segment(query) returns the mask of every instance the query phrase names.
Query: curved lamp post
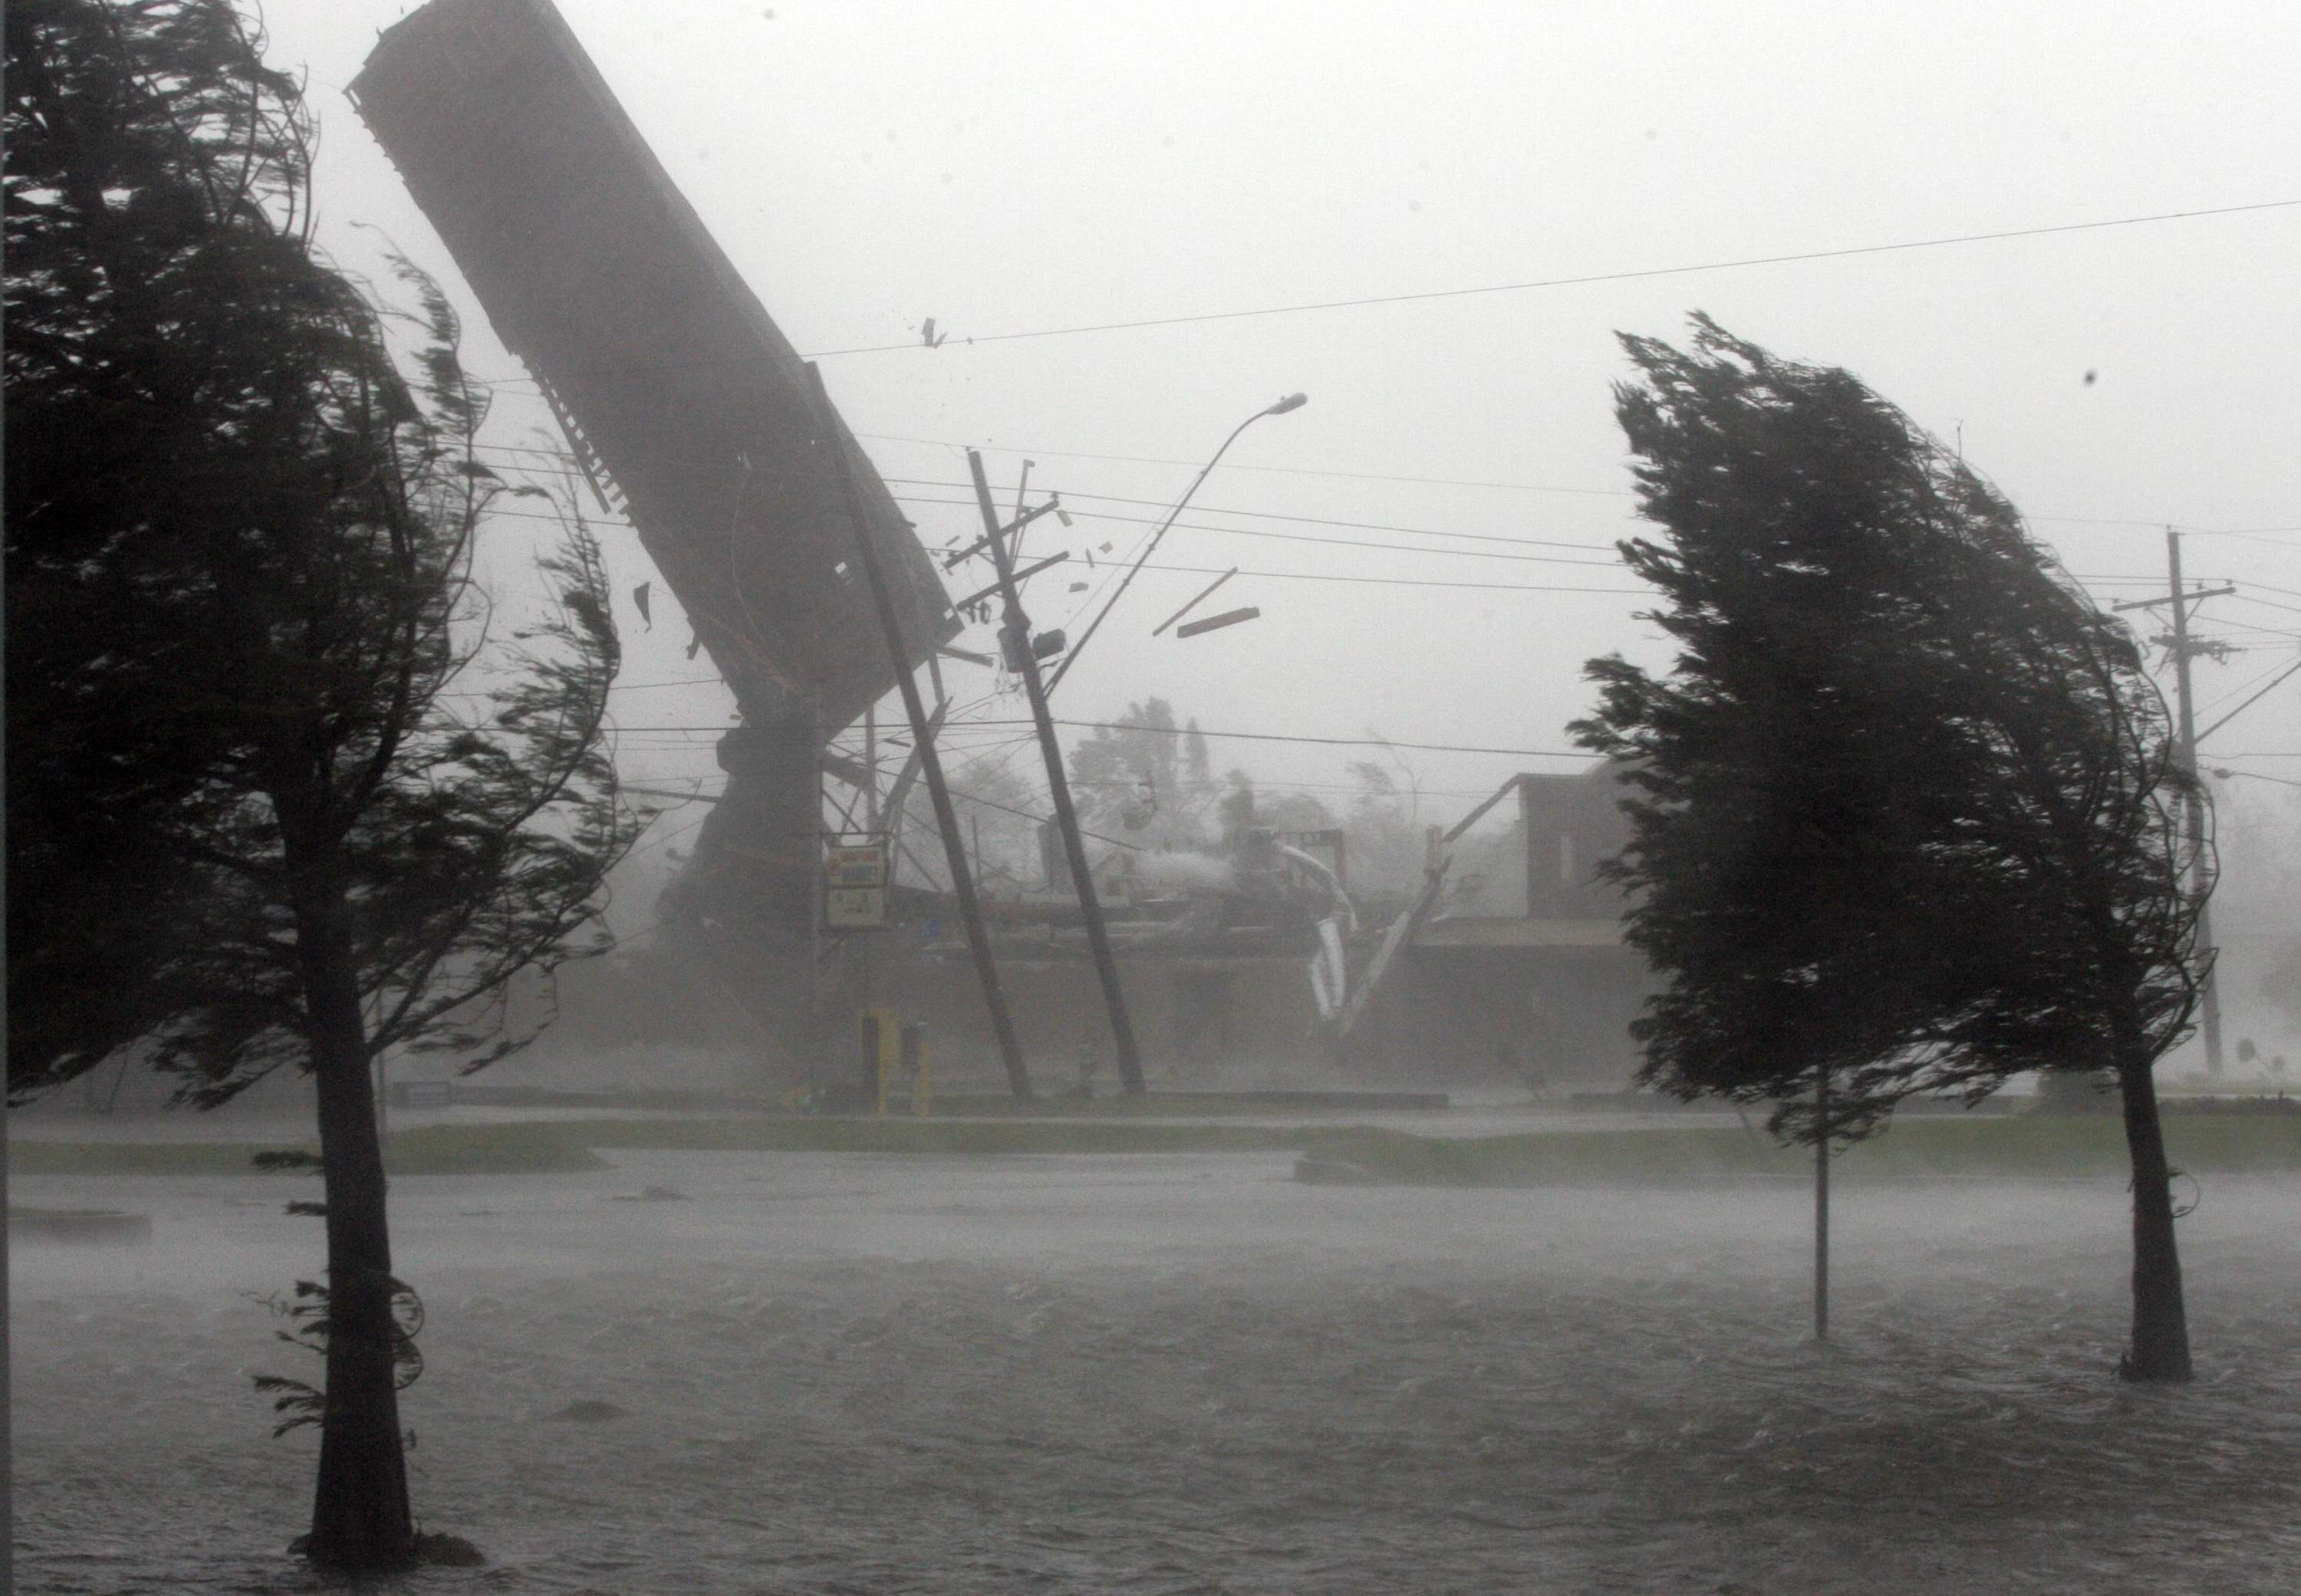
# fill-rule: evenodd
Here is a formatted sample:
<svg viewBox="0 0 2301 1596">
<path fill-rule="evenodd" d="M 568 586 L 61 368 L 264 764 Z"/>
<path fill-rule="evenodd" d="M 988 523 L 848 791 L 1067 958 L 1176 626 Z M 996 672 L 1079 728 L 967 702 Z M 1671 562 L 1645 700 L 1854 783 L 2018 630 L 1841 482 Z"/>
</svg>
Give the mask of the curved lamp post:
<svg viewBox="0 0 2301 1596">
<path fill-rule="evenodd" d="M 2224 781 L 2235 778 L 2250 779 L 2294 787 L 2301 787 L 2301 781 L 2222 767 L 2215 767 L 2209 772 L 2215 779 Z"/>
<path fill-rule="evenodd" d="M 1224 441 L 1152 535 L 1142 556 L 1130 566 L 1117 589 L 1077 641 L 1071 646 L 1044 686 L 1050 694 L 1063 678 L 1172 526 L 1197 490 L 1234 441 L 1248 427 L 1265 416 L 1284 414 L 1305 405 L 1308 396 L 1298 391 L 1283 397 L 1243 421 Z"/>
</svg>

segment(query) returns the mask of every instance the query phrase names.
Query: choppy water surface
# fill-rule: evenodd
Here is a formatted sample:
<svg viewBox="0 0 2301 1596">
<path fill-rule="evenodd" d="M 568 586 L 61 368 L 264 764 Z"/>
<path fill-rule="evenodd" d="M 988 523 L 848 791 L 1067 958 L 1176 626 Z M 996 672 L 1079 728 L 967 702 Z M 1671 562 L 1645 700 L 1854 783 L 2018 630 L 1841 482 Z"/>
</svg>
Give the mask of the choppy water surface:
<svg viewBox="0 0 2301 1596">
<path fill-rule="evenodd" d="M 1805 1345 L 1805 1199 L 1794 1191 L 1445 1192 L 1294 1187 L 1270 1159 L 1019 1159 L 984 1163 L 659 1155 L 598 1177 L 403 1181 L 394 1193 L 403 1268 L 426 1292 L 430 1372 L 407 1398 L 419 1505 L 429 1525 L 477 1540 L 492 1565 L 408 1579 L 412 1592 L 2280 1592 L 2301 1588 L 2300 1191 L 2222 1184 L 2183 1230 L 2201 1382 L 2180 1391 L 2123 1388 L 2109 1375 L 2124 1325 L 2122 1195 L 2114 1184 L 1858 1190 L 1842 1197 L 1835 1349 Z M 29 1592 L 256 1592 L 310 1588 L 279 1550 L 305 1512 L 310 1441 L 272 1441 L 244 1371 L 304 1372 L 240 1290 L 277 1290 L 316 1253 L 315 1226 L 276 1216 L 286 1188 L 180 1180 L 108 1190 L 160 1216 L 156 1244 L 131 1254 L 19 1249 L 15 1284 L 19 1575 Z M 92 1185 L 19 1181 L 19 1201 L 88 1199 Z M 626 1416 L 588 1425 L 551 1416 L 579 1400 L 615 1404 Z M 615 1202 L 649 1183 L 674 1183 L 693 1201 Z"/>
</svg>

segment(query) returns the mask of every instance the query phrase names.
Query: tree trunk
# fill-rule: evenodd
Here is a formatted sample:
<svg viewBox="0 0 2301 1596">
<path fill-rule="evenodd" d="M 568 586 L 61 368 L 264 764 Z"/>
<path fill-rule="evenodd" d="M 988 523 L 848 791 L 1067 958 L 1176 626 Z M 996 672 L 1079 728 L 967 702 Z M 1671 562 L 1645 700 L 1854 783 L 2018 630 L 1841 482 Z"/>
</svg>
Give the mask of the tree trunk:
<svg viewBox="0 0 2301 1596">
<path fill-rule="evenodd" d="M 1816 1102 L 1817 1135 L 1815 1144 L 1813 1312 L 1814 1339 L 1820 1344 L 1828 1340 L 1828 1293 L 1830 1113 L 1828 1069 L 1825 1066 L 1817 1071 Z"/>
<path fill-rule="evenodd" d="M 322 1443 L 309 1551 L 314 1560 L 352 1571 L 402 1567 L 414 1558 L 414 1537 L 397 1403 L 392 1271 L 386 1207 L 386 1179 L 342 889 L 332 882 L 298 898 L 297 907 L 305 997 L 309 1010 L 325 1191 L 329 1308 Z"/>
<path fill-rule="evenodd" d="M 2133 1218 L 2132 1327 L 2130 1345 L 2119 1367 L 2122 1377 L 2137 1381 L 2185 1382 L 2193 1377 L 2171 1191 L 2171 1178 L 2152 1071 L 2155 1059 L 2128 1057 L 2118 1067 L 2124 1124 L 2132 1170 Z"/>
</svg>

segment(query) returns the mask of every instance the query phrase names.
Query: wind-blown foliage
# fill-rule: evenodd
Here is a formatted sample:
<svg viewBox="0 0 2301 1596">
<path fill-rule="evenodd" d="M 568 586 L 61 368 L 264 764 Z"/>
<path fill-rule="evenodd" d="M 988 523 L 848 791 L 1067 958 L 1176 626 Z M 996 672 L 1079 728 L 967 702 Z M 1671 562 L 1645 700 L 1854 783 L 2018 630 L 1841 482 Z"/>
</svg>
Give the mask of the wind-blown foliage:
<svg viewBox="0 0 2301 1596">
<path fill-rule="evenodd" d="M 228 6 L 30 0 L 5 8 L 5 221 L 10 1084 L 18 1092 L 74 1075 L 167 1017 L 172 999 L 152 975 L 178 942 L 179 913 L 205 895 L 202 874 L 152 833 L 150 822 L 202 800 L 196 772 L 205 731 L 141 713 L 153 690 L 224 697 L 230 686 L 179 627 L 172 597 L 188 558 L 173 544 L 221 538 L 238 510 L 218 493 L 249 458 L 248 430 L 270 406 L 280 373 L 261 330 L 283 300 L 329 285 L 305 281 L 301 189 L 288 179 L 308 155 L 291 79 L 271 71 Z"/>
<path fill-rule="evenodd" d="M 392 1271 L 369 1065 L 392 1047 L 451 1047 L 484 1064 L 527 1038 L 503 1025 L 499 997 L 514 974 L 605 947 L 605 932 L 583 930 L 639 823 L 618 801 L 602 728 L 619 656 L 598 547 L 578 522 L 539 566 L 550 593 L 540 614 L 497 638 L 498 615 L 473 580 L 474 538 L 505 484 L 473 453 L 486 400 L 458 363 L 455 315 L 433 283 L 395 256 L 417 346 L 403 373 L 383 317 L 305 236 L 311 126 L 296 82 L 263 66 L 261 38 L 230 0 L 38 0 L 7 12 L 10 868 L 41 893 L 10 926 L 29 932 L 29 963 L 11 972 L 11 1004 L 36 1022 L 10 1054 L 11 1094 L 39 1090 L 137 1041 L 207 1106 L 287 1065 L 317 1082 L 329 1262 L 321 1336 L 328 1359 L 313 1551 L 350 1567 L 389 1567 L 414 1552 L 392 1381 L 407 1357 L 392 1304 L 413 1296 Z M 117 1000 L 118 1015 L 80 1015 L 74 1005 Z"/>
<path fill-rule="evenodd" d="M 293 80 L 267 70 L 230 5 L 49 4 L 9 10 L 8 380 L 13 1092 L 40 1090 L 146 1034 L 201 1101 L 221 1100 L 280 1065 L 306 1062 L 297 942 L 286 927 L 295 844 L 323 844 L 343 878 L 371 1053 L 398 1045 L 501 1046 L 484 1003 L 518 969 L 565 955 L 610 857 L 628 840 L 599 729 L 618 656 L 597 547 L 579 524 L 541 564 L 551 606 L 503 645 L 490 642 L 486 597 L 471 582 L 474 532 L 504 485 L 473 454 L 486 401 L 456 361 L 456 321 L 435 287 L 401 261 L 423 339 L 408 381 L 358 286 L 316 258 L 301 232 L 310 129 Z M 61 941 L 84 957 L 67 971 L 44 957 Z"/>
<path fill-rule="evenodd" d="M 1862 1133 L 1912 1090 L 1952 1089 L 1979 1096 L 2027 1068 L 2115 1071 L 2162 1166 L 2148 1066 L 2188 1032 L 2202 973 L 2180 804 L 2193 787 L 2131 632 L 2096 609 L 2035 542 L 2004 497 L 1847 372 L 1782 361 L 1699 318 L 1689 353 L 1641 337 L 1623 339 L 1641 380 L 1616 389 L 1644 514 L 1669 536 L 1623 542 L 1624 559 L 1667 600 L 1651 617 L 1678 646 L 1673 673 L 1660 679 L 1617 656 L 1591 663 L 1601 706 L 1575 730 L 1586 747 L 1627 763 L 1633 839 L 1608 873 L 1636 894 L 1626 932 L 1665 981 L 1639 1022 L 1646 1081 L 1677 1093 L 1775 1101 L 1777 1125 L 1802 1135 Z M 1827 1073 L 1838 1105 L 1824 1128 L 1794 1093 Z M 2154 1179 L 2137 1144 L 2137 1194 Z"/>
</svg>

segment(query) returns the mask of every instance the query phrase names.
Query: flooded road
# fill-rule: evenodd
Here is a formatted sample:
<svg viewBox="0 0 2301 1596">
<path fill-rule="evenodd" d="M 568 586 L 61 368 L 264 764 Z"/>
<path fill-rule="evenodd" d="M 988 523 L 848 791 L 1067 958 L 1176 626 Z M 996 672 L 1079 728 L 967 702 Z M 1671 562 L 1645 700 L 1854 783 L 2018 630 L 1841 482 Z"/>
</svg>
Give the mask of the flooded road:
<svg viewBox="0 0 2301 1596">
<path fill-rule="evenodd" d="M 403 1178 L 392 1194 L 401 1268 L 427 1299 L 426 1376 L 405 1397 L 419 1512 L 488 1551 L 490 1567 L 423 1574 L 398 1587 L 423 1592 L 2280 1592 L 2301 1587 L 2301 1189 L 2222 1179 L 2182 1229 L 2200 1383 L 2170 1392 L 2121 1387 L 2110 1375 L 2125 1327 L 2123 1194 L 2116 1182 L 1855 1187 L 1839 1193 L 1833 1347 L 1805 1344 L 1808 1199 L 1788 1187 L 1480 1191 L 1296 1186 L 1282 1156 L 969 1159 L 803 1155 L 615 1153 L 615 1171 L 576 1176 Z M 312 1438 L 272 1441 L 248 1371 L 314 1375 L 254 1301 L 317 1266 L 317 1224 L 281 1216 L 288 1180 L 17 1181 L 20 1203 L 130 1205 L 155 1215 L 152 1246 L 115 1250 L 19 1247 L 14 1259 L 19 1577 L 26 1592 L 262 1592 L 311 1588 L 280 1550 L 306 1512 Z M 629 1200 L 653 1185 L 686 1199 Z"/>
</svg>

